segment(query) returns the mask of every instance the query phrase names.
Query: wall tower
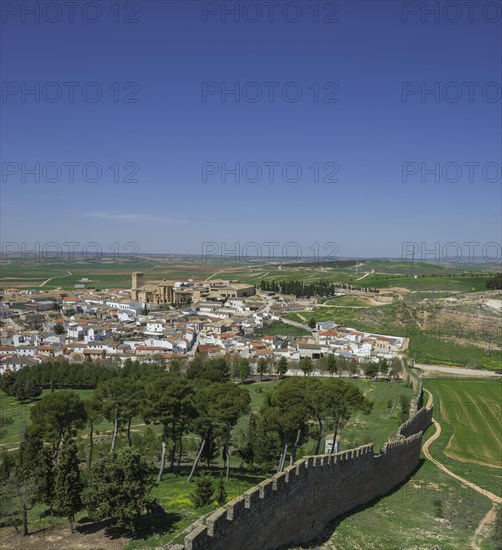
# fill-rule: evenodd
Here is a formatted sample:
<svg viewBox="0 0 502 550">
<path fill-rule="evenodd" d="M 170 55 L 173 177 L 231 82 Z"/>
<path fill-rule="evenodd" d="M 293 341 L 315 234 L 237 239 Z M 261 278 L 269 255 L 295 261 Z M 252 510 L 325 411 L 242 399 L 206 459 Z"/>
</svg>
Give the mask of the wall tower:
<svg viewBox="0 0 502 550">
<path fill-rule="evenodd" d="M 132 275 L 132 290 L 136 290 L 140 288 L 144 284 L 143 280 L 144 276 L 144 273 L 140 272 L 133 272 Z"/>
</svg>

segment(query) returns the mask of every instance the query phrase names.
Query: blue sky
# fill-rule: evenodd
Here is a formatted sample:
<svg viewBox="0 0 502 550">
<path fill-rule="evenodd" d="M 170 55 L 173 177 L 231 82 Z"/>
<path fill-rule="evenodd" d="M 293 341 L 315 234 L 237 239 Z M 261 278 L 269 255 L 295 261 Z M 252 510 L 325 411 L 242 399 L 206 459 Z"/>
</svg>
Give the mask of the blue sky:
<svg viewBox="0 0 502 550">
<path fill-rule="evenodd" d="M 116 3 L 104 0 L 99 17 L 88 2 L 77 2 L 73 24 L 66 9 L 58 15 L 52 2 L 4 2 L 1 28 L 1 160 L 1 241 L 34 243 L 98 241 L 104 251 L 114 243 L 136 242 L 141 252 L 200 253 L 203 242 L 225 243 L 228 249 L 251 242 L 298 242 L 307 255 L 312 243 L 336 242 L 340 256 L 401 256 L 402 241 L 422 243 L 433 249 L 434 243 L 501 242 L 501 124 L 502 25 L 494 6 L 482 12 L 483 2 L 471 15 L 460 1 L 458 13 L 421 14 L 419 3 L 392 1 L 293 2 L 286 15 L 279 6 L 270 22 L 263 2 L 240 2 L 238 23 L 229 11 L 235 3 L 168 0 L 125 2 Z M 237 183 L 231 174 L 221 175 L 223 165 L 248 169 Z M 241 87 L 238 103 L 230 93 L 223 102 L 221 87 L 234 88 L 237 81 Z M 22 10 L 29 4 L 39 4 L 40 20 Z M 439 163 L 439 182 L 422 170 Z M 333 23 L 315 21 L 315 7 L 322 17 L 338 19 Z M 77 162 L 74 182 L 68 180 L 70 162 Z M 252 23 L 256 3 L 263 9 L 262 17 Z M 440 96 L 420 93 L 437 84 Z M 33 89 L 38 81 L 40 93 L 23 95 L 23 89 Z M 74 82 L 75 98 L 70 102 L 68 82 Z M 275 99 L 268 99 L 269 82 L 274 82 Z M 39 173 L 39 183 L 30 172 L 23 175 L 23 166 Z M 101 178 L 93 183 L 95 165 L 102 170 Z M 276 166 L 274 181 L 269 181 L 267 169 Z M 58 168 L 62 170 L 59 181 L 49 182 Z M 314 165 L 319 166 L 320 181 L 315 182 Z M 87 180 L 80 172 L 90 162 Z M 262 178 L 255 178 L 256 165 L 262 170 Z M 337 181 L 328 181 L 335 166 Z M 92 101 L 97 88 L 102 99 Z M 298 166 L 303 176 L 294 182 Z M 257 89 L 263 96 L 253 102 Z M 300 100 L 291 100 L 300 89 Z M 203 100 L 203 86 L 210 94 Z"/>
</svg>

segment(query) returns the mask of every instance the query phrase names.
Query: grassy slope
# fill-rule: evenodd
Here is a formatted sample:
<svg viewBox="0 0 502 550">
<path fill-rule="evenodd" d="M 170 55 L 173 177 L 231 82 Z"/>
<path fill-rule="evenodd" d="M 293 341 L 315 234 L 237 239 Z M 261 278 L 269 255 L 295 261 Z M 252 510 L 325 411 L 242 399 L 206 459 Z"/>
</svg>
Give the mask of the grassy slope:
<svg viewBox="0 0 502 550">
<path fill-rule="evenodd" d="M 256 332 L 256 337 L 260 337 L 269 335 L 272 336 L 279 336 L 296 337 L 308 335 L 311 335 L 311 332 L 301 328 L 290 325 L 280 321 L 277 321 L 266 327 Z M 300 318 L 298 322 L 303 322 Z"/>
<path fill-rule="evenodd" d="M 359 412 L 354 415 L 348 423 L 340 432 L 342 449 L 348 449 L 369 443 L 374 442 L 375 452 L 378 452 L 386 441 L 388 436 L 396 431 L 401 422 L 400 396 L 404 394 L 410 398 L 414 395 L 412 389 L 402 384 L 382 381 L 374 382 L 366 380 L 352 380 L 351 382 L 357 385 L 365 395 L 369 399 L 374 403 L 371 415 L 365 415 Z"/>
</svg>

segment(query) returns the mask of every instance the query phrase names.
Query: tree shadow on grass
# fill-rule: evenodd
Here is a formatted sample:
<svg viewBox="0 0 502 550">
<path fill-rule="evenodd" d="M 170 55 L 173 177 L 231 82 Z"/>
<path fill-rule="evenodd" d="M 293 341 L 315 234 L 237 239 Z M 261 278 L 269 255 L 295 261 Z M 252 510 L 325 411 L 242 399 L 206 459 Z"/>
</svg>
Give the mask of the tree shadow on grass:
<svg viewBox="0 0 502 550">
<path fill-rule="evenodd" d="M 103 530 L 105 536 L 111 539 L 126 538 L 134 540 L 144 539 L 156 535 L 163 535 L 169 533 L 175 524 L 182 519 L 181 515 L 174 513 L 166 512 L 159 504 L 153 507 L 150 513 L 144 515 L 138 520 L 134 531 L 121 527 L 115 524 L 110 520 L 106 520 L 95 522 L 91 518 L 85 517 L 81 519 L 75 529 L 78 533 L 85 535 L 94 533 Z"/>
<path fill-rule="evenodd" d="M 157 504 L 153 508 L 151 512 L 141 517 L 138 522 L 135 532 L 132 534 L 132 538 L 136 540 L 150 537 L 154 535 L 163 535 L 172 531 L 174 525 L 181 520 L 183 516 L 180 514 L 172 512 L 166 512 L 161 505 Z"/>
<path fill-rule="evenodd" d="M 111 520 L 94 521 L 89 517 L 82 517 L 78 522 L 75 527 L 75 531 L 83 535 L 90 535 L 102 530 L 105 532 L 106 536 L 109 536 L 109 532 L 118 529 L 113 524 Z M 113 533 L 110 533 L 111 534 L 110 538 L 118 538 L 118 536 L 113 536 Z"/>
<path fill-rule="evenodd" d="M 300 549 L 318 548 L 320 544 L 326 543 L 329 540 L 343 520 L 352 516 L 360 512 L 372 507 L 384 498 L 389 496 L 401 490 L 408 482 L 420 469 L 424 463 L 426 459 L 420 458 L 418 465 L 403 481 L 384 494 L 377 497 L 366 503 L 356 507 L 344 514 L 338 516 L 327 524 L 322 534 L 310 542 L 296 545 Z"/>
</svg>

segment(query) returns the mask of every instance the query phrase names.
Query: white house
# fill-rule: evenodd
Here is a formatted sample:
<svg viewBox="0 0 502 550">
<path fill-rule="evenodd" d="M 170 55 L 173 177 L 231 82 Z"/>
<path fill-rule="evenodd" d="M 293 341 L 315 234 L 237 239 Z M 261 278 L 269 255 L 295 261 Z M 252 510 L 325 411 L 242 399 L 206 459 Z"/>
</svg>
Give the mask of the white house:
<svg viewBox="0 0 502 550">
<path fill-rule="evenodd" d="M 104 304 L 113 309 L 121 310 L 125 310 L 130 309 L 130 303 L 128 302 L 107 301 L 106 301 Z"/>
<path fill-rule="evenodd" d="M 40 362 L 30 357 L 24 357 L 14 356 L 3 360 L 0 364 L 0 375 L 4 374 L 8 371 L 15 372 L 26 366 L 31 366 L 36 364 Z"/>
<path fill-rule="evenodd" d="M 70 339 L 80 341 L 84 339 L 84 328 L 78 324 L 74 323 L 68 326 L 67 331 L 67 337 Z"/>
<path fill-rule="evenodd" d="M 85 336 L 84 340 L 88 342 L 98 340 L 104 340 L 109 339 L 112 335 L 112 330 L 110 326 L 89 326 L 85 332 Z"/>
<path fill-rule="evenodd" d="M 158 335 L 162 335 L 164 332 L 164 322 L 160 321 L 157 321 L 153 322 L 147 322 L 145 331 L 144 332 L 145 334 Z"/>
<path fill-rule="evenodd" d="M 325 454 L 331 454 L 329 453 L 334 452 L 336 453 L 341 451 L 341 444 L 339 436 L 337 436 L 335 447 L 336 448 L 332 449 L 333 445 L 333 435 L 329 435 L 325 437 Z"/>
<path fill-rule="evenodd" d="M 16 349 L 16 355 L 20 356 L 21 357 L 34 357 L 36 353 L 36 348 L 32 346 L 18 346 Z"/>
<path fill-rule="evenodd" d="M 17 347 L 22 346 L 29 345 L 33 345 L 37 346 L 41 343 L 41 339 L 39 335 L 34 332 L 29 333 L 19 334 L 13 335 L 13 345 Z"/>
<path fill-rule="evenodd" d="M 135 310 L 129 309 L 128 310 L 124 310 L 117 312 L 117 317 L 118 321 L 126 323 L 127 322 L 131 322 L 135 320 L 137 316 L 137 314 Z"/>
</svg>

